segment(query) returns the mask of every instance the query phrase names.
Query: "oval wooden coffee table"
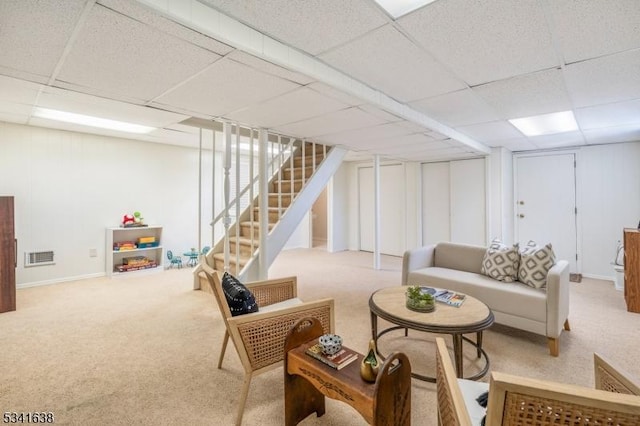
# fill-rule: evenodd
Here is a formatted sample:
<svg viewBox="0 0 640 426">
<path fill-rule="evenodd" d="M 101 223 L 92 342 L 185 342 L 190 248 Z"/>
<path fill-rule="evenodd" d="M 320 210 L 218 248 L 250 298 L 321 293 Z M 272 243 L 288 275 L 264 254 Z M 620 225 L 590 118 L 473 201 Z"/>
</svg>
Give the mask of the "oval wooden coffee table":
<svg viewBox="0 0 640 426">
<path fill-rule="evenodd" d="M 457 377 L 463 378 L 462 345 L 464 340 L 476 347 L 478 358 L 483 357 L 486 361 L 484 367 L 479 373 L 467 378 L 473 380 L 483 377 L 487 373 L 490 364 L 488 355 L 482 348 L 482 332 L 493 324 L 494 316 L 492 312 L 484 303 L 473 297 L 467 295 L 463 304 L 459 307 L 450 306 L 446 304 L 437 302 L 435 312 L 425 313 L 409 310 L 406 306 L 406 285 L 381 289 L 371 295 L 369 302 L 371 317 L 372 336 L 376 343 L 382 335 L 397 329 L 405 329 L 405 337 L 408 329 L 441 334 L 450 334 L 453 339 L 453 347 Z M 380 318 L 397 325 L 378 332 L 377 319 Z M 435 378 L 411 372 L 412 377 L 431 382 L 435 382 Z M 463 335 L 476 332 L 476 343 Z"/>
</svg>

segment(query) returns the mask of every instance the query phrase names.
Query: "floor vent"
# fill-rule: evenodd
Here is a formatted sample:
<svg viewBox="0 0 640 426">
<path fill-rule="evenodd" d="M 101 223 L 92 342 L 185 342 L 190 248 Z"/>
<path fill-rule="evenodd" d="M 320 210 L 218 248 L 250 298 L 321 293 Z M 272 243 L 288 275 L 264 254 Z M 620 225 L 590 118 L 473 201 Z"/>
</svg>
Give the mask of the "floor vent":
<svg viewBox="0 0 640 426">
<path fill-rule="evenodd" d="M 25 267 L 39 266 L 46 265 L 50 265 L 55 264 L 54 259 L 54 251 L 40 251 L 38 252 L 29 252 L 25 253 Z"/>
</svg>

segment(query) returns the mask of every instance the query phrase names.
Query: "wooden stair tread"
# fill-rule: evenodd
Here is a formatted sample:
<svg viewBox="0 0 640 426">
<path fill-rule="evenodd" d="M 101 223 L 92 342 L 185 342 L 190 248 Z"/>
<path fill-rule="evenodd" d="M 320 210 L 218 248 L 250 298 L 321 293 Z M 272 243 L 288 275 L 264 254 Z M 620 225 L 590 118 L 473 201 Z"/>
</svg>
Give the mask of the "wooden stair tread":
<svg viewBox="0 0 640 426">
<path fill-rule="evenodd" d="M 241 237 L 231 236 L 229 237 L 230 241 L 232 241 L 242 245 L 246 245 L 250 246 L 252 242 L 251 238 L 240 236 Z M 259 239 L 255 238 L 253 240 L 253 245 L 258 248 L 258 243 Z"/>
<path fill-rule="evenodd" d="M 250 221 L 244 221 L 240 223 L 241 226 L 245 226 L 250 227 L 252 222 Z M 254 222 L 254 228 L 259 229 L 259 222 L 257 221 Z M 269 223 L 269 229 L 273 228 L 276 225 L 273 223 Z"/>
<path fill-rule="evenodd" d="M 239 256 L 239 263 L 242 264 L 246 264 L 251 258 L 248 256 L 241 256 L 243 255 Z M 213 258 L 224 262 L 224 253 L 220 252 L 222 253 L 215 253 L 213 254 Z M 235 254 L 233 253 L 229 253 L 231 254 L 229 258 L 230 263 L 236 263 Z"/>
</svg>

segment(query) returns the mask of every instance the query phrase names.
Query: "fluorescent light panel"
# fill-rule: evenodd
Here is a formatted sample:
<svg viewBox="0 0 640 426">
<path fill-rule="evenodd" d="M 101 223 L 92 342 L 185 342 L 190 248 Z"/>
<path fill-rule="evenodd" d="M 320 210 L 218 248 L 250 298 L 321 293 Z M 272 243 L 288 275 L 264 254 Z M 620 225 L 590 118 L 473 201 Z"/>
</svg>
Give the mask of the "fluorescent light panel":
<svg viewBox="0 0 640 426">
<path fill-rule="evenodd" d="M 434 2 L 436 0 L 374 0 L 384 9 L 395 19 L 396 19 L 417 9 L 421 7 L 430 3 Z"/>
<path fill-rule="evenodd" d="M 50 109 L 38 107 L 34 110 L 33 116 L 37 117 L 87 126 L 107 129 L 140 134 L 149 133 L 157 128 L 125 122 L 107 119 L 91 116 Z"/>
<path fill-rule="evenodd" d="M 578 130 L 578 126 L 572 111 L 565 111 L 561 112 L 540 115 L 515 119 L 508 120 L 512 124 L 526 136 L 535 136 L 560 133 Z"/>
</svg>

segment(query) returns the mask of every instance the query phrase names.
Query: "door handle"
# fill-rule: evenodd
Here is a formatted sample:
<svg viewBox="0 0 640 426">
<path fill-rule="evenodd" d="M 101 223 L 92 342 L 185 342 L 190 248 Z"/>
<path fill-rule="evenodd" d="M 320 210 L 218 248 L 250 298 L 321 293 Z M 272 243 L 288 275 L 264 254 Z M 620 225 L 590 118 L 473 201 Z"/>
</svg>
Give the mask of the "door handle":
<svg viewBox="0 0 640 426">
<path fill-rule="evenodd" d="M 519 218 L 523 218 L 526 216 L 523 214 L 519 214 L 519 216 L 518 214 Z"/>
</svg>

